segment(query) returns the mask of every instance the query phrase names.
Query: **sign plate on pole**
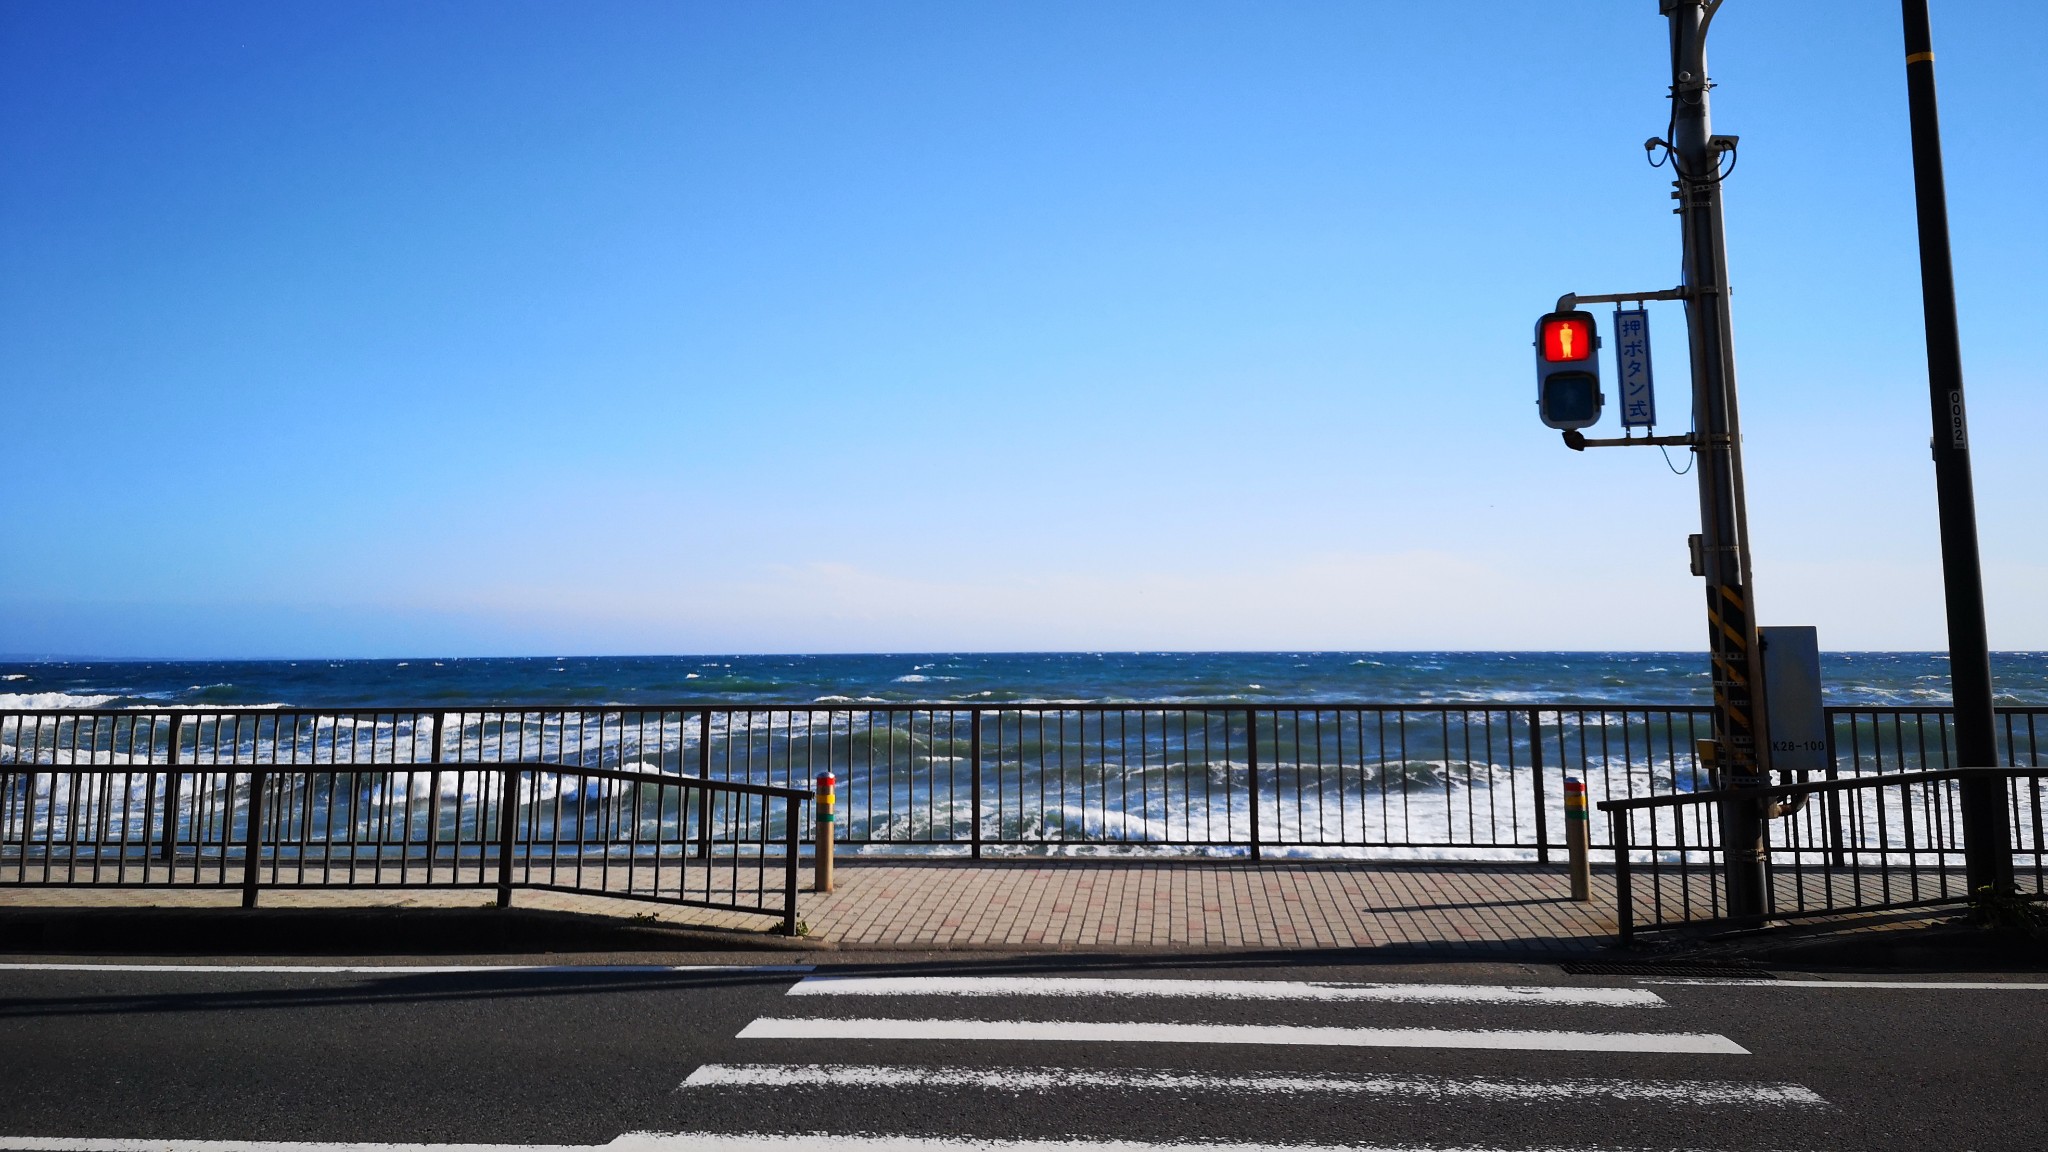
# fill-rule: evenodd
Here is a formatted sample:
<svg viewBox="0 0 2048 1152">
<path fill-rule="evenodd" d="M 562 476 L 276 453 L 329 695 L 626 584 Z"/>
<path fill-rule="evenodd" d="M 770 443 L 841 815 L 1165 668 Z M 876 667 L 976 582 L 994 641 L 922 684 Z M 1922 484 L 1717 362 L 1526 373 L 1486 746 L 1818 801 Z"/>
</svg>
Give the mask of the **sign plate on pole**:
<svg viewBox="0 0 2048 1152">
<path fill-rule="evenodd" d="M 1618 310 L 1615 315 L 1616 358 L 1623 428 L 1653 427 L 1656 420 L 1651 364 L 1649 328 L 1646 309 Z"/>
<path fill-rule="evenodd" d="M 1812 627 L 1766 626 L 1757 628 L 1762 649 L 1771 767 L 1777 770 L 1826 773 L 1832 766 L 1829 755 L 1828 723 L 1825 715 L 1816 629 Z"/>
</svg>

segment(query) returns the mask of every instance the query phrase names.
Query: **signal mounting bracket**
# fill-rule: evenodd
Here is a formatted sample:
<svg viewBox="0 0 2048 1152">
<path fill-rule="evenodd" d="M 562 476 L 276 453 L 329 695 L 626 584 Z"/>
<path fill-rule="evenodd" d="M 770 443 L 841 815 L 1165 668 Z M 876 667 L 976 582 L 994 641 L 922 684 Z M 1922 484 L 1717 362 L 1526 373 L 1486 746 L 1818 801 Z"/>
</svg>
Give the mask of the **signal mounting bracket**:
<svg viewBox="0 0 2048 1152">
<path fill-rule="evenodd" d="M 1708 443 L 1724 443 L 1728 439 L 1726 435 L 1700 435 L 1695 433 L 1679 435 L 1589 439 L 1576 430 L 1565 430 L 1562 435 L 1565 445 L 1575 451 L 1583 451 L 1589 447 L 1624 446 L 1697 446 Z"/>
<path fill-rule="evenodd" d="M 1653 300 L 1688 300 L 1693 294 L 1689 288 L 1680 287 L 1671 289 L 1643 292 L 1583 295 L 1567 293 L 1559 297 L 1555 311 L 1567 312 L 1576 310 L 1578 303 L 1610 303 L 1637 302 Z"/>
</svg>

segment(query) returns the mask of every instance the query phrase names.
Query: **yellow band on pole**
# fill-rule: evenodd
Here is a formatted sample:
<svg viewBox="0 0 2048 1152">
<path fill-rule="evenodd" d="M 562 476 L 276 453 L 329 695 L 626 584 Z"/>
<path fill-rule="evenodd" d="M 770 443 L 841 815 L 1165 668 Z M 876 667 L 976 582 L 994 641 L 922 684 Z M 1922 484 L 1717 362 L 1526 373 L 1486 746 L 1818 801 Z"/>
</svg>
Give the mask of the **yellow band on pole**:
<svg viewBox="0 0 2048 1152">
<path fill-rule="evenodd" d="M 1906 61 L 1909 65 L 1917 63 L 1932 63 L 1934 60 L 1934 53 L 1930 51 L 1909 54 L 1906 58 Z"/>
</svg>

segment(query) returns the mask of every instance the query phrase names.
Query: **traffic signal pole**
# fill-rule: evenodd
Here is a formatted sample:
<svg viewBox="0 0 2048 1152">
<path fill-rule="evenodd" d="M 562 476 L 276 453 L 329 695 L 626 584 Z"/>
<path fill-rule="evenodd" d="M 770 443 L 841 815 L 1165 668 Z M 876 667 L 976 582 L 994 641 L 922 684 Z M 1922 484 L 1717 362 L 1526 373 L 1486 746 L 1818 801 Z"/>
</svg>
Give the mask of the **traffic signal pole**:
<svg viewBox="0 0 2048 1152">
<path fill-rule="evenodd" d="M 1755 921 L 1766 913 L 1764 830 L 1768 753 L 1760 736 L 1765 730 L 1747 529 L 1720 186 L 1722 156 L 1733 149 L 1734 140 L 1712 136 L 1705 52 L 1706 32 L 1720 0 L 1659 0 L 1670 33 L 1673 115 L 1669 146 L 1682 225 L 1685 302 L 1689 333 L 1704 573 L 1714 708 L 1715 759 L 1721 787 L 1754 793 L 1755 799 L 1734 799 L 1720 805 L 1729 918 Z"/>
<path fill-rule="evenodd" d="M 1998 767 L 1993 699 L 1965 407 L 1927 0 L 1902 0 L 1909 106 L 1933 430 L 1932 452 L 1936 477 L 1952 687 L 1957 763 L 1963 767 Z M 1996 778 L 1964 781 L 1961 793 L 1966 869 L 1971 890 L 2011 888 L 2013 877 L 2004 783 Z"/>
</svg>

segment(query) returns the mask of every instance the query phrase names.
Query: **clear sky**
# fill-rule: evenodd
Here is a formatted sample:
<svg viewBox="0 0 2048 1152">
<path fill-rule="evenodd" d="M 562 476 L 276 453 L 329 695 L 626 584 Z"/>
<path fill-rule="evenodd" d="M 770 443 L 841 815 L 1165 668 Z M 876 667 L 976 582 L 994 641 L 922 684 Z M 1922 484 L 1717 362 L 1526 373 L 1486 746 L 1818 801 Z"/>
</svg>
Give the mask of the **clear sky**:
<svg viewBox="0 0 2048 1152">
<path fill-rule="evenodd" d="M 1653 1 L 1421 4 L 1340 2 L 186 3 L 13 0 L 0 8 L 0 653 L 245 656 L 1124 648 L 1703 648 L 1702 595 L 1685 559 L 1697 488 L 1652 450 L 1569 453 L 1534 415 L 1529 326 L 1560 293 L 1662 288 L 1677 281 L 1678 225 L 1641 142 L 1666 127 L 1666 33 Z M 1728 0 L 1712 31 L 1716 129 L 1743 139 L 1727 210 L 1760 619 L 1818 626 L 1826 648 L 1944 648 L 1899 12 L 1882 0 Z M 1936 1 L 1934 25 L 1993 646 L 2048 649 L 2044 269 L 2048 4 Z M 1664 411 L 1685 411 L 1682 319 L 1668 304 L 1652 313 Z"/>
</svg>

